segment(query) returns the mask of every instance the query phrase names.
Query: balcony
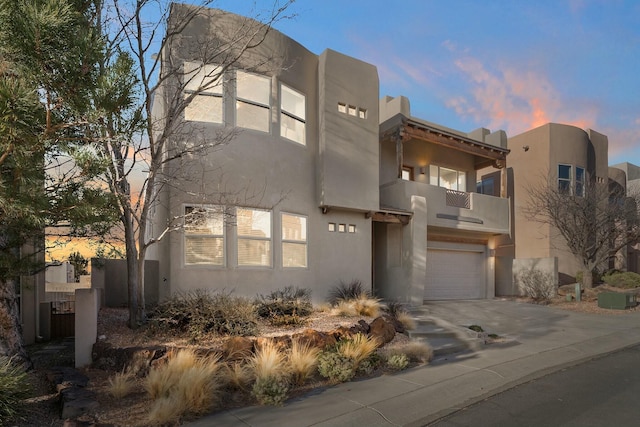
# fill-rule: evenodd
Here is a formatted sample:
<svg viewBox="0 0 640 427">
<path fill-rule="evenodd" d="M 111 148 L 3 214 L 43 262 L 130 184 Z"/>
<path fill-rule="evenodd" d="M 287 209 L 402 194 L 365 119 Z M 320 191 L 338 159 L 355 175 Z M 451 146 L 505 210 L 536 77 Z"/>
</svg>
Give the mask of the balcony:
<svg viewBox="0 0 640 427">
<path fill-rule="evenodd" d="M 426 201 L 427 219 L 427 225 L 431 227 L 447 228 L 495 234 L 508 234 L 510 228 L 509 199 L 475 193 L 470 193 L 451 190 L 423 183 L 398 179 L 394 182 L 383 185 L 380 189 L 380 200 L 382 205 L 403 210 L 411 210 L 411 196 L 423 197 Z"/>
</svg>

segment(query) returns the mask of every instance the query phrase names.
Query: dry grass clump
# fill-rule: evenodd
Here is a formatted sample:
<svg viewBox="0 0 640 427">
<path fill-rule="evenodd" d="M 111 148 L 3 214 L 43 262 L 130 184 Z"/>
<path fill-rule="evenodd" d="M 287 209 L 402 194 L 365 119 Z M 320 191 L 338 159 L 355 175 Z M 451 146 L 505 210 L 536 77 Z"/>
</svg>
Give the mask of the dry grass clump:
<svg viewBox="0 0 640 427">
<path fill-rule="evenodd" d="M 260 404 L 279 405 L 283 404 L 288 395 L 289 389 L 289 379 L 290 367 L 287 361 L 286 354 L 272 341 L 266 341 L 258 348 L 249 362 L 255 376 L 255 382 L 252 388 L 252 394 Z"/>
<path fill-rule="evenodd" d="M 288 360 L 294 383 L 298 385 L 301 385 L 315 372 L 318 361 L 318 356 L 321 350 L 306 343 L 302 343 L 297 340 L 294 340 L 290 351 L 288 355 Z"/>
<path fill-rule="evenodd" d="M 256 378 L 275 376 L 282 376 L 288 374 L 288 368 L 286 354 L 272 341 L 265 341 L 260 347 L 256 349 L 255 353 L 250 360 L 250 365 Z"/>
<path fill-rule="evenodd" d="M 129 372 L 123 371 L 116 374 L 109 378 L 108 383 L 107 391 L 109 394 L 117 399 L 120 399 L 128 395 L 132 390 L 135 384 L 134 382 L 133 375 Z"/>
<path fill-rule="evenodd" d="M 221 373 L 220 359 L 218 355 L 199 357 L 191 350 L 180 350 L 170 357 L 166 365 L 151 370 L 145 381 L 145 389 L 155 401 L 149 413 L 149 422 L 161 424 L 176 421 L 186 413 L 200 414 L 209 411 L 218 399 L 218 392 L 224 384 L 224 377 Z"/>
<path fill-rule="evenodd" d="M 378 347 L 378 342 L 376 339 L 364 334 L 358 333 L 347 339 L 340 341 L 337 345 L 336 349 L 338 353 L 352 360 L 356 367 L 364 360 L 373 354 Z"/>
<path fill-rule="evenodd" d="M 341 282 L 330 291 L 329 298 L 329 303 L 333 306 L 332 315 L 351 316 L 360 316 L 377 317 L 382 309 L 380 300 L 371 297 L 368 292 L 364 290 L 362 283 L 358 280 L 354 280 L 348 283 Z"/>
<path fill-rule="evenodd" d="M 388 360 L 395 355 L 406 355 L 409 361 L 419 363 L 427 363 L 431 361 L 433 357 L 433 351 L 427 343 L 419 341 L 410 341 L 399 345 L 388 346 L 380 349 L 381 355 Z"/>
<path fill-rule="evenodd" d="M 397 313 L 396 318 L 403 326 L 407 331 L 415 330 L 417 326 L 415 319 L 407 312 L 405 311 L 401 311 Z"/>
<path fill-rule="evenodd" d="M 254 378 L 253 372 L 250 367 L 243 363 L 239 362 L 235 362 L 231 363 L 225 364 L 225 368 L 224 373 L 227 384 L 231 387 L 235 389 L 241 390 L 245 390 Z"/>
</svg>

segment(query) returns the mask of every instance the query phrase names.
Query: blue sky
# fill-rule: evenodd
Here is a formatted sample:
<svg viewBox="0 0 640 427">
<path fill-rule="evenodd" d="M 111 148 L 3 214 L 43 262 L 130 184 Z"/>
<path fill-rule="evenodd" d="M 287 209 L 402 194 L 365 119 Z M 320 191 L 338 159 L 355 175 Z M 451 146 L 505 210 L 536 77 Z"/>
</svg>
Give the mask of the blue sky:
<svg viewBox="0 0 640 427">
<path fill-rule="evenodd" d="M 506 130 L 510 136 L 549 122 L 572 124 L 584 129 L 590 128 L 609 136 L 609 164 L 627 161 L 640 165 L 640 2 L 611 0 L 513 0 L 507 1 L 417 0 L 298 0 L 288 10 L 296 17 L 278 22 L 275 27 L 316 54 L 330 48 L 376 65 L 380 76 L 380 95 L 408 96 L 414 116 L 465 132 L 481 127 Z M 220 0 L 212 6 L 250 16 L 263 12 L 273 4 L 273 0 Z"/>
</svg>

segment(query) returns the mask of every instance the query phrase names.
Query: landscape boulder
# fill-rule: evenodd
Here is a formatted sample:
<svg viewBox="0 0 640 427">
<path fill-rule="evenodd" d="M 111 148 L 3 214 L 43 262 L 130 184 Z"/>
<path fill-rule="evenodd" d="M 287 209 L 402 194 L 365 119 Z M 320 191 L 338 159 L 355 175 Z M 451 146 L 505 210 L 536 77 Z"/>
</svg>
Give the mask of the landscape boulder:
<svg viewBox="0 0 640 427">
<path fill-rule="evenodd" d="M 396 328 L 393 321 L 392 321 L 386 317 L 381 316 L 373 320 L 370 324 L 369 336 L 377 340 L 379 348 L 393 340 L 396 332 Z"/>
</svg>

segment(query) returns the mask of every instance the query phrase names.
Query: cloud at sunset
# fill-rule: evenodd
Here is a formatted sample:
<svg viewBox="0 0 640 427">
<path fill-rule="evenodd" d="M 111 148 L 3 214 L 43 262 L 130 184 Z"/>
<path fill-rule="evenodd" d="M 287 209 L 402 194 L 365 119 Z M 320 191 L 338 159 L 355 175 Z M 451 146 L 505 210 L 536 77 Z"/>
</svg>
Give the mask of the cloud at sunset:
<svg viewBox="0 0 640 427">
<path fill-rule="evenodd" d="M 455 67 L 465 78 L 468 88 L 463 95 L 453 95 L 444 102 L 446 106 L 455 110 L 458 115 L 469 118 L 478 123 L 485 123 L 486 128 L 506 130 L 511 136 L 550 122 L 555 122 L 574 125 L 581 128 L 595 127 L 598 112 L 593 106 L 563 98 L 561 94 L 544 74 L 531 69 L 522 69 L 512 66 L 498 66 L 491 69 L 477 59 L 469 56 L 455 60 Z"/>
</svg>

